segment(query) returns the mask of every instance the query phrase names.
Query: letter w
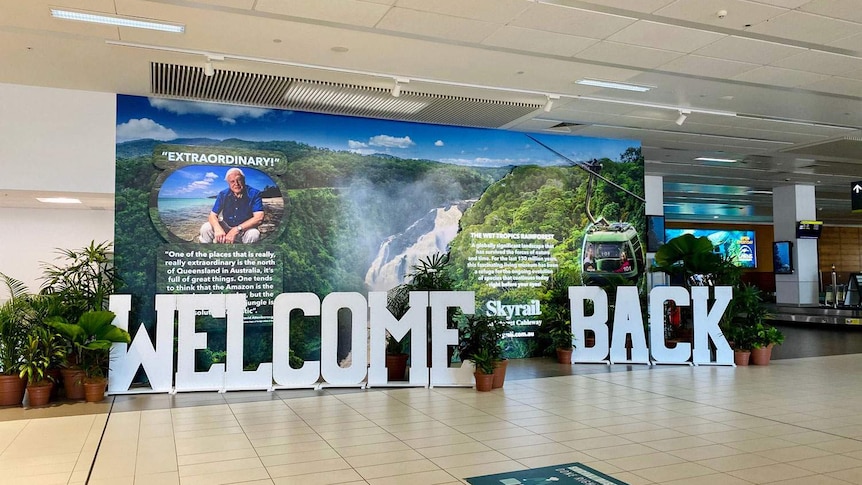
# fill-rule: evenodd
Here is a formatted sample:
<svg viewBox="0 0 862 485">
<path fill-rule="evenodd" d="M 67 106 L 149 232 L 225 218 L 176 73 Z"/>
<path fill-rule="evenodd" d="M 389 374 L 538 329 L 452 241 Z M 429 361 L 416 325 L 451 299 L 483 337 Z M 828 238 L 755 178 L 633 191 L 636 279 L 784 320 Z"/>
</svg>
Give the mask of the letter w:
<svg viewBox="0 0 862 485">
<path fill-rule="evenodd" d="M 149 380 L 153 392 L 168 392 L 172 391 L 174 317 L 176 306 L 175 295 L 156 295 L 155 308 L 157 313 L 156 344 L 155 348 L 143 324 L 140 325 L 131 345 L 114 343 L 111 350 L 111 363 L 109 371 L 109 394 L 128 392 L 138 368 L 142 366 Z M 131 295 L 110 295 L 110 310 L 117 315 L 113 323 L 128 332 L 131 303 Z"/>
</svg>

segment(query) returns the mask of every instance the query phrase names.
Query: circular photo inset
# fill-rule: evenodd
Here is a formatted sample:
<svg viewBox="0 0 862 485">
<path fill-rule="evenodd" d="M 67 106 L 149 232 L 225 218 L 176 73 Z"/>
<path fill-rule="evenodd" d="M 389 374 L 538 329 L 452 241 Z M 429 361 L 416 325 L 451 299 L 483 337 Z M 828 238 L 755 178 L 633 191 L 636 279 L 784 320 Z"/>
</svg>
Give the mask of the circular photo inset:
<svg viewBox="0 0 862 485">
<path fill-rule="evenodd" d="M 256 169 L 205 165 L 188 165 L 174 171 L 167 176 L 159 189 L 157 200 L 157 209 L 159 218 L 167 232 L 184 242 L 249 244 L 255 243 L 277 233 L 284 213 L 284 198 L 276 182 L 268 175 Z M 212 227 L 214 220 L 220 229 Z"/>
</svg>

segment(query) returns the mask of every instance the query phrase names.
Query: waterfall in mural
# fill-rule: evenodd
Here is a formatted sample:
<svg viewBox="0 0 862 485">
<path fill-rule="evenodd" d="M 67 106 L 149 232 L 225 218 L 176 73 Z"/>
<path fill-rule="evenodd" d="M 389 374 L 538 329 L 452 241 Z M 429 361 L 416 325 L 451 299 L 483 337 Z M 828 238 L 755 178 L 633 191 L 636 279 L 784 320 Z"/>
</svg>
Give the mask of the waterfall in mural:
<svg viewBox="0 0 862 485">
<path fill-rule="evenodd" d="M 366 274 L 365 279 L 369 291 L 386 291 L 404 282 L 405 276 L 420 259 L 438 252 L 446 252 L 449 244 L 457 234 L 459 221 L 464 211 L 470 207 L 477 200 L 465 200 L 432 209 L 426 215 L 409 226 L 404 232 L 388 237 L 381 245 L 374 260 Z"/>
</svg>

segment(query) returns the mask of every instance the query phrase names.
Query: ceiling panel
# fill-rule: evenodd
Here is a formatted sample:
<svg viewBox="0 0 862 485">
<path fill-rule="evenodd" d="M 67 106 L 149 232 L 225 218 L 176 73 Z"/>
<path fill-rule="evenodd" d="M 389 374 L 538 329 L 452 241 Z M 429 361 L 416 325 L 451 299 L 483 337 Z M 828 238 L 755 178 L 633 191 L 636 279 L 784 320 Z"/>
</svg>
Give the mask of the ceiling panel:
<svg viewBox="0 0 862 485">
<path fill-rule="evenodd" d="M 389 6 L 361 1 L 351 0 L 317 0 L 313 2 L 298 0 L 256 0 L 255 11 L 326 21 L 343 23 L 370 27 L 376 25 L 385 14 L 390 10 Z"/>
<path fill-rule="evenodd" d="M 472 0 L 468 2 L 460 0 L 436 0 L 432 2 L 424 0 L 397 0 L 397 7 L 422 11 L 501 24 L 505 24 L 511 21 L 528 8 L 530 4 L 521 0 Z"/>
<path fill-rule="evenodd" d="M 822 52 L 810 51 L 806 51 L 774 62 L 771 64 L 776 67 L 805 71 L 822 74 L 840 76 L 856 70 L 862 70 L 862 58 L 853 57 L 844 55 Z"/>
<path fill-rule="evenodd" d="M 603 39 L 633 23 L 635 19 L 619 16 L 551 5 L 536 3 L 514 20 L 511 25 L 521 27 L 599 39 Z"/>
<path fill-rule="evenodd" d="M 494 32 L 497 28 L 496 24 L 475 20 L 455 17 L 400 8 L 395 8 L 389 10 L 383 18 L 376 24 L 376 28 L 423 35 L 467 42 L 479 42 Z"/>
<path fill-rule="evenodd" d="M 609 37 L 611 41 L 679 52 L 689 53 L 719 40 L 725 36 L 722 34 L 648 21 L 639 21 Z"/>
<path fill-rule="evenodd" d="M 857 0 L 813 0 L 800 7 L 800 10 L 839 19 L 847 20 L 862 23 L 862 10 Z"/>
<path fill-rule="evenodd" d="M 482 41 L 482 44 L 547 54 L 570 57 L 596 43 L 596 39 L 543 31 L 511 26 L 504 26 L 494 32 Z"/>
<path fill-rule="evenodd" d="M 743 29 L 747 25 L 754 25 L 771 19 L 787 11 L 786 9 L 742 0 L 679 0 L 653 13 L 658 15 L 725 28 L 736 29 Z M 726 12 L 724 17 L 717 16 L 720 9 Z"/>
<path fill-rule="evenodd" d="M 862 25 L 835 19 L 795 11 L 791 11 L 768 21 L 754 25 L 747 31 L 751 32 L 768 35 L 786 39 L 794 39 L 805 42 L 826 44 L 862 32 Z"/>
<path fill-rule="evenodd" d="M 759 67 L 755 64 L 747 63 L 714 58 L 694 55 L 687 55 L 677 58 L 670 62 L 659 67 L 660 70 L 694 75 L 707 77 L 724 78 L 732 77 Z"/>
<path fill-rule="evenodd" d="M 682 55 L 682 53 L 664 50 L 647 48 L 633 45 L 606 41 L 601 41 L 579 52 L 576 57 L 587 60 L 623 65 L 627 65 L 647 69 L 656 68 Z"/>
<path fill-rule="evenodd" d="M 826 75 L 802 71 L 766 66 L 751 70 L 733 77 L 734 80 L 773 86 L 792 87 L 807 85 L 830 78 Z"/>
<path fill-rule="evenodd" d="M 737 36 L 728 36 L 693 52 L 694 54 L 757 64 L 769 64 L 779 60 L 805 51 L 805 49 L 793 46 L 789 46 L 755 39 L 750 39 Z"/>
</svg>

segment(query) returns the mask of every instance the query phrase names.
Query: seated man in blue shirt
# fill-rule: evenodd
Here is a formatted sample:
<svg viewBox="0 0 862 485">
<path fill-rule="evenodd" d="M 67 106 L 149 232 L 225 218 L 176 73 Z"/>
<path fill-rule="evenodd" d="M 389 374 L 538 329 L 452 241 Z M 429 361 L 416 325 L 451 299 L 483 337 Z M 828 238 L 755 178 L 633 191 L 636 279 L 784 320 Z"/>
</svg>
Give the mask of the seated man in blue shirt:
<svg viewBox="0 0 862 485">
<path fill-rule="evenodd" d="M 207 222 L 202 225 L 200 233 L 200 242 L 205 243 L 252 243 L 260 240 L 260 232 L 257 228 L 264 219 L 264 208 L 260 191 L 246 185 L 244 175 L 241 169 L 234 167 L 227 171 L 225 179 L 228 183 L 228 188 L 220 192 L 217 197 Z"/>
</svg>

